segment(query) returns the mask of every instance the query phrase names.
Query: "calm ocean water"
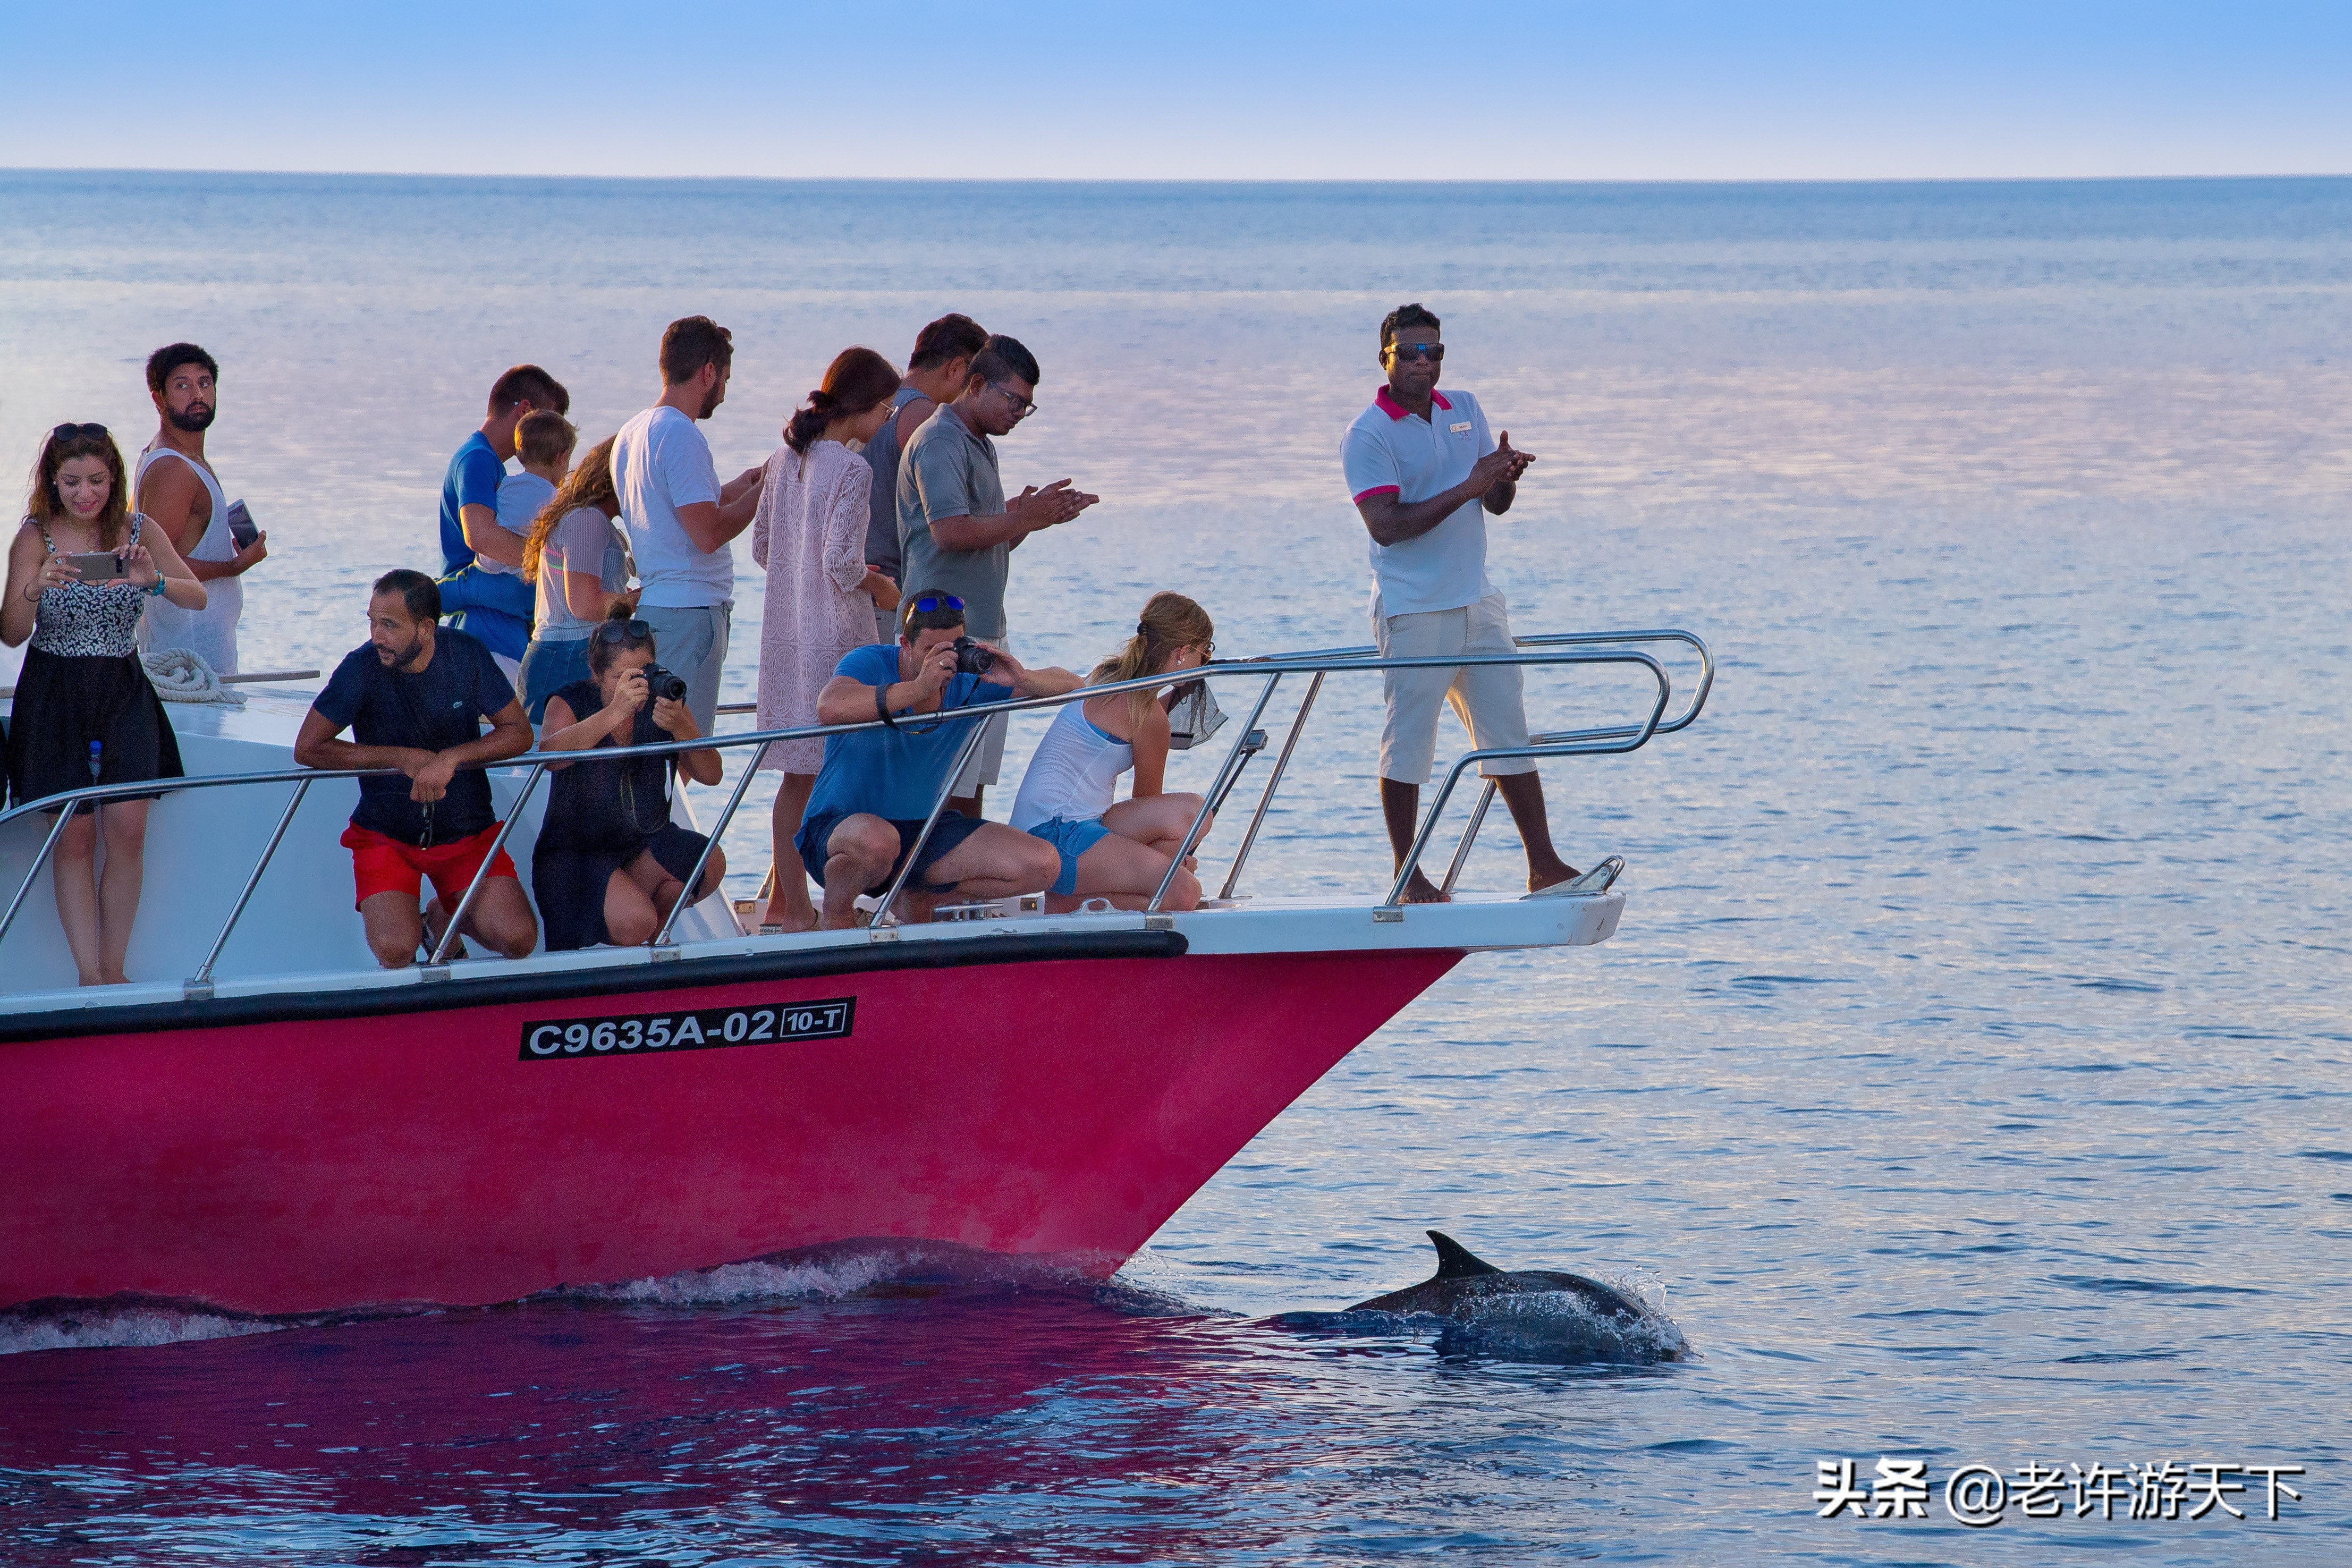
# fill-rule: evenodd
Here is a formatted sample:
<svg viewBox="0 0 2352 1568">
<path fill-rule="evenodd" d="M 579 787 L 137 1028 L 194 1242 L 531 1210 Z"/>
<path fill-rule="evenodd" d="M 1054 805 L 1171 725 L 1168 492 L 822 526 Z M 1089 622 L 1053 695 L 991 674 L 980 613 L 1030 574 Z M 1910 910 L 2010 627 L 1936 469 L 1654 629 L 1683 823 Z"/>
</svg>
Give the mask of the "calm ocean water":
<svg viewBox="0 0 2352 1568">
<path fill-rule="evenodd" d="M 2352 1019 L 2346 1010 L 2352 445 L 2352 181 L 1782 187 L 925 186 L 0 174 L 0 459 L 24 464 L 59 419 L 152 428 L 137 366 L 157 343 L 192 336 L 224 361 L 216 464 L 272 533 L 273 559 L 247 580 L 248 664 L 320 666 L 360 641 L 362 584 L 390 564 L 429 562 L 438 476 L 499 368 L 533 358 L 565 378 L 590 440 L 648 401 L 661 324 L 704 310 L 737 330 L 735 388 L 709 430 L 724 471 L 756 462 L 830 355 L 856 340 L 900 357 L 923 319 L 961 308 L 1038 351 L 1043 412 L 1005 446 L 1009 479 L 1078 478 L 1104 505 L 1016 556 L 1012 621 L 1024 655 L 1084 664 L 1160 585 L 1202 598 L 1230 653 L 1366 641 L 1360 538 L 1336 466 L 1338 434 L 1371 390 L 1377 317 L 1418 298 L 1446 318 L 1448 371 L 1540 459 L 1494 548 L 1521 630 L 1683 624 L 1710 639 L 1724 666 L 1706 718 L 1642 755 L 1547 769 L 1562 848 L 1630 860 L 1623 928 L 1601 949 L 1472 959 L 1318 1084 L 1181 1211 L 1109 1291 L 871 1257 L 744 1268 L 502 1307 L 205 1338 L 235 1326 L 177 1312 L 7 1323 L 0 1360 L 0 1562 L 335 1564 L 1541 1560 L 2042 1563 L 2091 1551 L 2152 1563 L 2341 1562 L 2351 1521 L 2342 1395 L 2352 1376 Z M 1312 1339 L 1267 1322 L 1424 1278 L 1432 1225 L 1499 1262 L 1612 1274 L 1661 1299 L 1701 1359 L 1633 1373 L 1448 1354 L 1428 1338 Z M 2279 1520 L 2158 1519 L 1949 1520 L 1941 1481 L 1958 1468 L 2164 1463 L 2305 1466 Z M 1336 686 L 1251 874 L 1254 886 L 1369 893 L 1384 859 L 1371 800 L 1375 693 Z M 1818 1460 L 1925 1459 L 1928 1519 L 1815 1519 Z M 1536 686 L 1539 716 L 1620 710 L 1632 690 L 1598 678 Z M 731 695 L 751 694 L 759 601 L 745 553 Z M 1490 828 L 1469 880 L 1506 885 L 1517 845 Z M 730 841 L 755 877 L 764 808 Z"/>
</svg>

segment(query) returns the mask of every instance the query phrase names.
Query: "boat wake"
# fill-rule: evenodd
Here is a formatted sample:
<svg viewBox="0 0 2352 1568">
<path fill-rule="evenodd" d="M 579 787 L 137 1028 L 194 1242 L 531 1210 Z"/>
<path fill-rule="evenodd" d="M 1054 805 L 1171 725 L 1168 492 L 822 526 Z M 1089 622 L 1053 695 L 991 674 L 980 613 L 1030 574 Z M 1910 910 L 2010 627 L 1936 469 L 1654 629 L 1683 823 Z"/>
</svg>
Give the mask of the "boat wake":
<svg viewBox="0 0 2352 1568">
<path fill-rule="evenodd" d="M 1104 1270 L 1088 1254 L 1010 1256 L 947 1242 L 877 1239 L 837 1243 L 670 1275 L 587 1286 L 561 1286 L 529 1300 L 593 1301 L 679 1307 L 756 1305 L 761 1302 L 924 1296 L 966 1291 L 1091 1288 Z"/>
<path fill-rule="evenodd" d="M 1030 1291 L 1090 1293 L 1106 1305 L 1131 1315 L 1169 1315 L 1181 1308 L 1151 1293 L 1104 1283 L 1102 1262 L 1085 1254 L 1011 1257 L 950 1243 L 887 1239 L 837 1244 L 656 1277 L 584 1285 L 562 1285 L 501 1306 L 456 1307 L 422 1303 L 283 1316 L 247 1314 L 201 1302 L 125 1295 L 98 1300 L 50 1299 L 0 1312 L 0 1355 L 61 1350 L 151 1347 L 442 1312 L 490 1312 L 538 1304 L 586 1304 L 692 1310 L 866 1299 L 881 1300 Z"/>
<path fill-rule="evenodd" d="M 341 1312 L 299 1318 L 264 1317 L 229 1312 L 206 1305 L 137 1297 L 116 1297 L 100 1301 L 36 1301 L 0 1313 L 0 1355 L 61 1350 L 159 1346 L 271 1333 L 292 1328 L 322 1326 L 361 1316 L 383 1315 Z"/>
</svg>

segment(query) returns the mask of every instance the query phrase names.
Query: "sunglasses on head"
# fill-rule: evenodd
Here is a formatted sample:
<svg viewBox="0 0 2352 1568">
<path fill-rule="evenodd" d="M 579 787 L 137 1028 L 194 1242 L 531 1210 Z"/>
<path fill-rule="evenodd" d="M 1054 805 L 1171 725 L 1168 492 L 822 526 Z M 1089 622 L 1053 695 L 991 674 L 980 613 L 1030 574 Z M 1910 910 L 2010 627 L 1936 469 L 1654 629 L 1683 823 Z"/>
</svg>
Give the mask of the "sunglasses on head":
<svg viewBox="0 0 2352 1568">
<path fill-rule="evenodd" d="M 53 441 L 64 441 L 82 437 L 100 439 L 108 437 L 110 434 L 105 425 L 94 423 L 64 423 L 54 427 L 50 434 Z"/>
<path fill-rule="evenodd" d="M 950 595 L 929 594 L 913 601 L 912 609 L 915 613 L 932 613 L 943 608 L 950 611 L 961 612 L 966 608 L 965 601 L 960 598 Z"/>
<path fill-rule="evenodd" d="M 649 642 L 653 635 L 652 628 L 645 620 L 633 618 L 625 621 L 609 620 L 600 623 L 593 634 L 597 641 L 608 644 Z"/>
<path fill-rule="evenodd" d="M 1442 343 L 1431 342 L 1407 343 L 1400 340 L 1391 343 L 1391 353 L 1399 361 L 1426 360 L 1433 363 L 1442 363 L 1445 350 Z"/>
</svg>

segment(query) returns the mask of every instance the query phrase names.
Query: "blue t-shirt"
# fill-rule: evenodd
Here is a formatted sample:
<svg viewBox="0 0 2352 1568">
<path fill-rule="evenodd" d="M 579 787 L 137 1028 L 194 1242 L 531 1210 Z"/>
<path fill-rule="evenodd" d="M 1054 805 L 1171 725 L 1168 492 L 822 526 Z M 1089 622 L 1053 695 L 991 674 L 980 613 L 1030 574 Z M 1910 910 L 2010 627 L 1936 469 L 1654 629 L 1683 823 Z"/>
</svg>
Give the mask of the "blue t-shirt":
<svg viewBox="0 0 2352 1568">
<path fill-rule="evenodd" d="M 806 819 L 868 812 L 890 821 L 919 821 L 928 816 L 972 721 L 941 717 L 949 710 L 993 706 L 1013 699 L 1013 688 L 960 674 L 950 677 L 943 691 L 941 713 L 900 716 L 897 731 L 876 729 L 828 737 L 824 762 L 805 809 Z M 898 644 L 872 644 L 854 650 L 838 663 L 835 674 L 873 687 L 900 680 Z"/>
<path fill-rule="evenodd" d="M 513 572 L 466 571 L 476 560 L 476 552 L 466 543 L 459 512 L 462 506 L 485 506 L 496 511 L 506 466 L 478 430 L 454 455 L 445 477 L 440 510 L 440 535 L 444 560 L 443 612 L 463 617 L 463 624 L 494 652 L 519 660 L 527 649 L 535 601 L 534 586 Z"/>
<path fill-rule="evenodd" d="M 476 554 L 466 542 L 459 510 L 467 504 L 497 509 L 499 484 L 506 476 L 505 465 L 485 436 L 478 430 L 459 447 L 448 465 L 441 497 L 439 519 L 444 575 L 456 572 L 473 562 Z"/>
<path fill-rule="evenodd" d="M 480 738 L 480 721 L 502 711 L 515 699 L 512 688 L 480 641 L 461 631 L 444 627 L 436 632 L 433 656 L 423 671 L 410 674 L 385 667 L 371 643 L 346 655 L 312 706 L 340 728 L 349 727 L 360 745 L 411 747 L 437 752 Z M 489 828 L 496 821 L 487 773 L 475 768 L 456 772 L 443 798 L 427 809 L 410 799 L 411 780 L 401 775 L 362 778 L 360 804 L 351 819 L 353 825 L 414 846 L 422 843 L 429 821 L 435 844 L 445 845 Z"/>
</svg>

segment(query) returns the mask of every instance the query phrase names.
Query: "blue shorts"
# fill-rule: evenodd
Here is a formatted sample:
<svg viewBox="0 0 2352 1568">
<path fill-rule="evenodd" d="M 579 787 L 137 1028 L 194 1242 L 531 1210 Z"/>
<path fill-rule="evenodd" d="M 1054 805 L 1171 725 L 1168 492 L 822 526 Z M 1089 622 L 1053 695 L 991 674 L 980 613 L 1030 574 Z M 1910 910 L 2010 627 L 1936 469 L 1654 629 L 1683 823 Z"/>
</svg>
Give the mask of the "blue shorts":
<svg viewBox="0 0 2352 1568">
<path fill-rule="evenodd" d="M 935 824 L 909 876 L 909 886 L 923 893 L 939 894 L 951 891 L 955 883 L 935 884 L 926 880 L 929 869 L 986 823 L 951 810 L 944 812 Z M 836 827 L 849 816 L 862 813 L 829 813 L 807 819 L 793 840 L 809 874 L 823 887 L 829 840 Z M 887 891 L 906 860 L 907 852 L 923 830 L 921 821 L 887 820 L 898 834 L 900 850 L 888 871 L 873 885 L 858 891 L 876 895 Z"/>
<path fill-rule="evenodd" d="M 543 724 L 548 699 L 566 686 L 593 675 L 587 660 L 588 639 L 542 641 L 534 637 L 527 648 L 520 670 L 526 715 L 533 725 Z M 590 716 L 575 714 L 575 719 Z"/>
<path fill-rule="evenodd" d="M 1055 882 L 1047 891 L 1052 894 L 1064 896 L 1076 894 L 1079 858 L 1092 847 L 1112 834 L 1098 819 L 1073 821 L 1057 817 L 1046 820 L 1024 831 L 1054 845 L 1060 852 L 1061 870 Z"/>
</svg>

